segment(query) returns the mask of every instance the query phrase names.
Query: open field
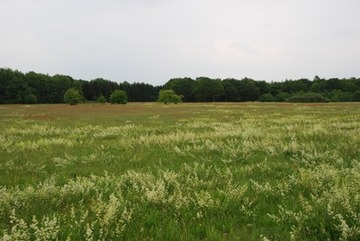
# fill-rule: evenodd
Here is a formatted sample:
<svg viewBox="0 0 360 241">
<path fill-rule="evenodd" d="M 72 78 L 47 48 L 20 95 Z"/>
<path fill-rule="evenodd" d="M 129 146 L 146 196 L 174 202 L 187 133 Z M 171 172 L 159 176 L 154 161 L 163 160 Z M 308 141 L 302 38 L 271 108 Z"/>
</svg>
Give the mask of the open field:
<svg viewBox="0 0 360 241">
<path fill-rule="evenodd" d="M 108 105 L 86 104 L 74 106 L 64 105 L 0 105 L 0 240 L 360 240 L 360 103 L 322 104 L 248 103 L 222 103 L 163 105 L 156 103 L 136 103 L 125 105 Z"/>
</svg>

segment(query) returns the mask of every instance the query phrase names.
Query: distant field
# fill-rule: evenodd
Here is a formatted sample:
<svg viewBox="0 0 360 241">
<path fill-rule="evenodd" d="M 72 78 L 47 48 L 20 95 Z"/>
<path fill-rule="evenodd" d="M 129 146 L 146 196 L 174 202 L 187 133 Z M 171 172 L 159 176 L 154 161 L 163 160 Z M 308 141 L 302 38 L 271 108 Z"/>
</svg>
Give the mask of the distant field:
<svg viewBox="0 0 360 241">
<path fill-rule="evenodd" d="M 0 105 L 0 240 L 360 240 L 360 103 L 322 104 L 255 103 L 219 103 L 164 105 L 156 103 L 132 103 L 125 105 L 80 104 L 76 106 L 64 105 Z"/>
</svg>

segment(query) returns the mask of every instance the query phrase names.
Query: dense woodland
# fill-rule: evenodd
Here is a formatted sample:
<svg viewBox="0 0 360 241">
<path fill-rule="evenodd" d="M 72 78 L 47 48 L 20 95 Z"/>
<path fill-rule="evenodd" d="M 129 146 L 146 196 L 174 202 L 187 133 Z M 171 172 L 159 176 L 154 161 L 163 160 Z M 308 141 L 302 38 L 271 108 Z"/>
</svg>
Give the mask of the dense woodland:
<svg viewBox="0 0 360 241">
<path fill-rule="evenodd" d="M 289 80 L 274 82 L 269 83 L 265 81 L 246 78 L 240 80 L 231 78 L 225 79 L 213 79 L 206 77 L 199 77 L 195 79 L 189 78 L 177 78 L 171 79 L 163 86 L 155 86 L 144 83 L 132 83 L 124 82 L 120 83 L 100 78 L 88 81 L 84 80 L 78 80 L 66 75 L 58 75 L 50 76 L 46 74 L 31 72 L 25 74 L 19 71 L 6 68 L 0 68 L 0 104 L 27 103 L 27 104 L 40 103 L 64 103 L 64 94 L 68 89 L 73 88 L 78 89 L 84 98 L 84 101 L 97 101 L 100 96 L 104 96 L 106 100 L 109 100 L 110 94 L 115 90 L 121 89 L 127 93 L 129 102 L 147 102 L 156 101 L 160 90 L 165 89 L 172 89 L 177 94 L 181 96 L 184 102 L 206 102 L 221 101 L 232 102 L 255 101 L 286 101 L 293 97 L 303 94 L 314 94 L 319 95 L 332 102 L 345 101 L 360 101 L 360 78 L 338 79 L 339 78 L 324 79 L 317 76 L 312 80 L 307 79 Z"/>
</svg>

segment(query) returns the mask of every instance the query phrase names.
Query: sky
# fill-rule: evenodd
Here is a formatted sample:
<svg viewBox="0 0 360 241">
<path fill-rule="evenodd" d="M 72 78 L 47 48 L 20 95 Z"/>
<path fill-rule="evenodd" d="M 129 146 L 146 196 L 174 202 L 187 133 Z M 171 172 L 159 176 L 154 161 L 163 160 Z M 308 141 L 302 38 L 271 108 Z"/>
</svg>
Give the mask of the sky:
<svg viewBox="0 0 360 241">
<path fill-rule="evenodd" d="M 155 85 L 165 84 L 170 78 L 187 77 L 233 78 L 240 79 L 247 77 L 257 80 L 274 81 L 305 78 L 312 79 L 317 75 L 324 78 L 339 78 L 360 77 L 360 0 L 354 0 L 60 0 L 0 0 L 0 67 L 15 69 L 25 73 L 31 71 L 52 75 L 57 74 L 69 75 L 76 79 L 91 80 L 99 77 L 118 82 L 143 82 Z"/>
</svg>

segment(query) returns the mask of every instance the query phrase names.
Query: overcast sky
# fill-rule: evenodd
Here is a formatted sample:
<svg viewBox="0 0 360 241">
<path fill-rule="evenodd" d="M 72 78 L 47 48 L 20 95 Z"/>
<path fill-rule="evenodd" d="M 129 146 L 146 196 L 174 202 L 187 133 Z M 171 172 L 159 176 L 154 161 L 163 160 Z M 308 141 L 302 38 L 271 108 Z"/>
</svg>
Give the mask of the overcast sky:
<svg viewBox="0 0 360 241">
<path fill-rule="evenodd" d="M 25 72 L 32 71 L 53 75 L 58 73 L 72 76 L 77 79 L 91 80 L 100 77 L 114 81 L 143 82 L 159 85 L 164 84 L 172 77 L 185 77 L 238 78 L 249 77 L 257 80 L 276 81 L 304 78 L 314 79 L 315 74 L 325 78 L 336 77 L 360 77 L 360 0 L 354 0 L 60 0 L 0 0 L 0 67 L 7 67 Z"/>
</svg>

